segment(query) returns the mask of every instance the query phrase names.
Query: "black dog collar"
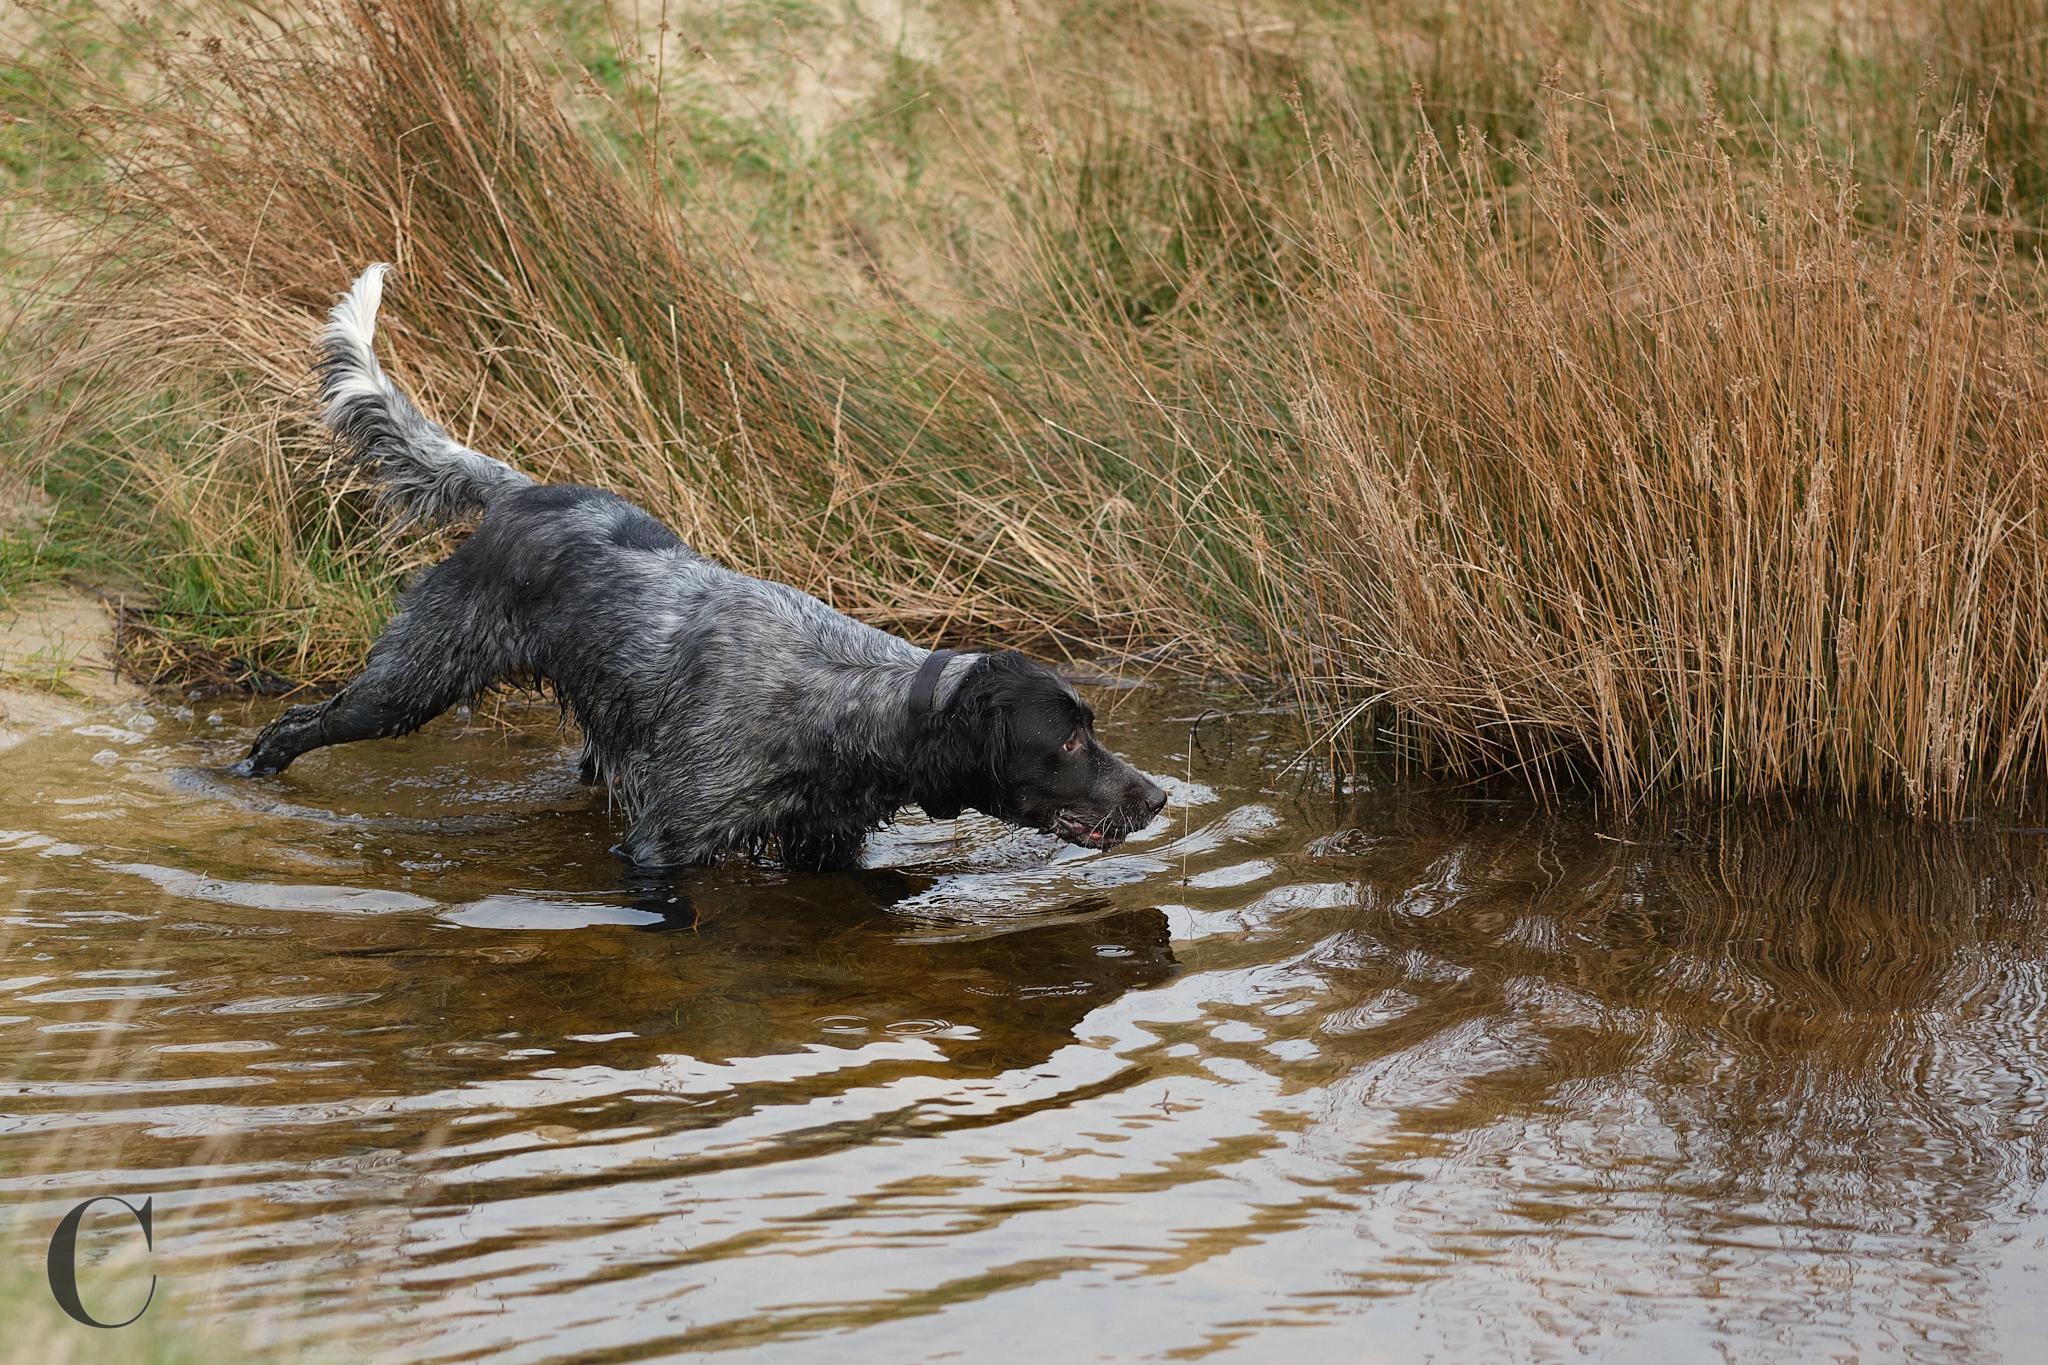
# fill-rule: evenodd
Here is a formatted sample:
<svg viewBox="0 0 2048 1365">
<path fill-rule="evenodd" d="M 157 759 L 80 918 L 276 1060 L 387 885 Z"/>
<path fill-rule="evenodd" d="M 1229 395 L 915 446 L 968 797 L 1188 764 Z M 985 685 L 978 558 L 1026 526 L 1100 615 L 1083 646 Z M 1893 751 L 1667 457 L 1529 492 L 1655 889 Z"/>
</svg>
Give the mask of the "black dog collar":
<svg viewBox="0 0 2048 1365">
<path fill-rule="evenodd" d="M 937 687 L 946 665 L 960 653 L 950 649 L 937 649 L 929 652 L 913 679 L 908 700 L 908 711 L 913 722 L 921 722 L 931 713 Z"/>
</svg>

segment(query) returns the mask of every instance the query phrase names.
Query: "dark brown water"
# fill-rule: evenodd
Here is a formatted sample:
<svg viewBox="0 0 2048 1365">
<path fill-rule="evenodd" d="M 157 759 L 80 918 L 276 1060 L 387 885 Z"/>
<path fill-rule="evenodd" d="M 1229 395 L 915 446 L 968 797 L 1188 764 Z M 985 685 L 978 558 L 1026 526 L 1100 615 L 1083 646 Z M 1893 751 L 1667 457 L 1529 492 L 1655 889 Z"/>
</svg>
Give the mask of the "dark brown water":
<svg viewBox="0 0 2048 1365">
<path fill-rule="evenodd" d="M 265 1341 L 355 1341 L 395 1358 L 653 1356 L 748 1347 L 777 1360 L 1004 1358 L 1958 1360 L 2041 1359 L 2048 1101 L 2048 835 L 1859 827 L 1794 816 L 1696 821 L 1646 834 L 1503 802 L 1301 789 L 1285 724 L 1255 714 L 1209 720 L 1190 749 L 1195 698 L 1143 690 L 1099 693 L 1108 736 L 1175 787 L 1174 823 L 1105 856 L 980 824 L 898 827 L 875 840 L 868 871 L 824 878 L 742 867 L 634 887 L 606 851 L 617 831 L 573 777 L 573 750 L 552 727 L 441 723 L 423 737 L 328 752 L 265 784 L 213 778 L 270 707 L 182 718 L 160 703 L 0 754 L 1 1195 L 35 1257 L 64 1208 L 91 1194 L 153 1195 L 162 1307 L 258 1323 Z"/>
</svg>

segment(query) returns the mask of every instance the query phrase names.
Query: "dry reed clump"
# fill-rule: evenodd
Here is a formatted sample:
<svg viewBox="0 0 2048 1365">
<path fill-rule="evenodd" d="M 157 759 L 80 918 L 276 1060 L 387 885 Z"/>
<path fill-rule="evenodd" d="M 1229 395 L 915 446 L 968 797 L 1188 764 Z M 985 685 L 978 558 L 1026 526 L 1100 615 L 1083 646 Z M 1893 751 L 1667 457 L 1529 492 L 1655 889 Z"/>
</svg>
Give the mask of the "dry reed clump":
<svg viewBox="0 0 2048 1365">
<path fill-rule="evenodd" d="M 398 263 L 380 335 L 390 369 L 465 442 L 517 461 L 540 478 L 605 485 L 649 507 L 709 555 L 816 590 L 840 606 L 918 635 L 1114 635 L 1143 570 L 1054 504 L 1094 497 L 1088 467 L 1033 430 L 992 372 L 906 336 L 879 362 L 750 303 L 744 276 L 705 252 L 677 206 L 570 120 L 535 66 L 490 29 L 488 12 L 438 0 L 342 0 L 277 33 L 230 6 L 201 9 L 191 42 L 165 37 L 144 49 L 160 94 L 144 101 L 118 89 L 64 111 L 113 171 L 67 221 L 112 208 L 53 274 L 75 282 L 40 339 L 54 358 L 22 388 L 74 394 L 45 432 L 47 450 L 87 443 L 92 476 L 114 479 L 160 557 L 157 637 L 172 668 L 211 642 L 303 677 L 345 668 L 384 608 L 388 558 L 355 509 L 313 478 L 328 450 L 312 416 L 305 369 L 312 326 L 353 273 L 374 259 Z"/>
<path fill-rule="evenodd" d="M 1333 196 L 1369 200 L 1380 213 L 1331 239 L 1332 280 L 1311 310 L 1299 477 L 1329 490 L 1308 517 L 1322 630 L 1296 660 L 1317 704 L 1387 736 L 1420 766 L 1468 774 L 1509 768 L 1544 786 L 1581 769 L 1623 799 L 1670 791 L 1711 799 L 1800 792 L 1942 814 L 2039 784 L 2048 748 L 2048 416 L 2040 335 L 2008 283 L 2020 268 L 1980 235 L 1982 126 L 1957 115 L 1928 142 L 1923 179 L 1877 230 L 1860 223 L 1856 185 L 1808 151 L 1790 151 L 1767 177 L 1744 177 L 1714 130 L 1608 164 L 1581 153 L 1556 109 L 1544 136 L 1519 154 L 1524 189 L 1507 193 L 1479 148 L 1426 149 L 1398 184 L 1356 166 L 1332 179 Z"/>
</svg>

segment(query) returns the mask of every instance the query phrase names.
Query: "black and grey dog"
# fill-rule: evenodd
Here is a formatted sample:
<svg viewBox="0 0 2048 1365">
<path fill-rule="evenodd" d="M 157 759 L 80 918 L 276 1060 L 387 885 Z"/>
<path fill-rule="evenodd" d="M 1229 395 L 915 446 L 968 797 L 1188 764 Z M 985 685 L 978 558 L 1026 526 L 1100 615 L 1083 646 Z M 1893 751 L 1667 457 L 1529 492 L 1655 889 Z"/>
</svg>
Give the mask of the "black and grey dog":
<svg viewBox="0 0 2048 1365">
<path fill-rule="evenodd" d="M 584 780 L 609 783 L 632 821 L 620 850 L 637 865 L 706 863 L 728 854 L 775 855 L 787 864 L 822 869 L 856 862 L 864 837 L 910 804 L 943 819 L 969 808 L 1091 848 L 1111 848 L 1155 817 L 1167 799 L 1161 788 L 1096 742 L 1091 709 L 1056 672 L 1017 653 L 930 651 L 851 619 L 795 588 L 738 574 L 697 554 L 647 512 L 605 490 L 539 485 L 507 464 L 463 447 L 417 409 L 382 372 L 371 347 L 386 265 L 371 266 L 334 308 L 317 344 L 326 423 L 402 519 L 426 524 L 481 510 L 481 524 L 454 554 L 419 577 L 357 676 L 327 702 L 291 707 L 265 729 L 235 771 L 245 776 L 272 775 L 319 746 L 408 733 L 503 680 L 550 684 L 585 733 Z"/>
</svg>

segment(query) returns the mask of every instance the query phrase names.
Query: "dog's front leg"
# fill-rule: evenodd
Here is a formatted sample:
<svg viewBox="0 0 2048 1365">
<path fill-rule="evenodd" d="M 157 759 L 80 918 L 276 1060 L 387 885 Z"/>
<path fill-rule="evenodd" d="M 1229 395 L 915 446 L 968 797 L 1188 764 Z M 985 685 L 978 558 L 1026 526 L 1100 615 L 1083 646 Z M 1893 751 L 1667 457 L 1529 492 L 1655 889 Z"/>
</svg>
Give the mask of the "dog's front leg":
<svg viewBox="0 0 2048 1365">
<path fill-rule="evenodd" d="M 479 618 L 480 611 L 463 564 L 475 537 L 448 560 L 430 569 L 406 595 L 400 611 L 371 649 L 364 670 L 326 702 L 290 707 L 262 731 L 248 756 L 230 770 L 240 776 L 266 776 L 283 770 L 298 757 L 320 747 L 412 733 L 465 697 L 476 696 L 517 662 L 506 653 L 506 633 L 488 628 Z"/>
<path fill-rule="evenodd" d="M 440 695 L 379 688 L 360 677 L 325 702 L 290 707 L 262 730 L 247 756 L 230 770 L 238 776 L 268 776 L 282 771 L 302 754 L 330 745 L 400 735 L 418 729 L 453 701 Z"/>
<path fill-rule="evenodd" d="M 247 756 L 230 770 L 238 776 L 267 776 L 282 771 L 297 757 L 328 742 L 323 736 L 324 722 L 333 704 L 332 699 L 324 702 L 291 706 L 262 730 Z"/>
</svg>

